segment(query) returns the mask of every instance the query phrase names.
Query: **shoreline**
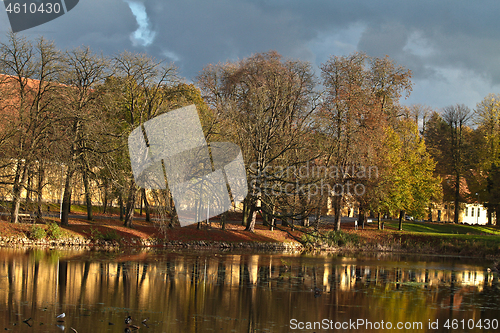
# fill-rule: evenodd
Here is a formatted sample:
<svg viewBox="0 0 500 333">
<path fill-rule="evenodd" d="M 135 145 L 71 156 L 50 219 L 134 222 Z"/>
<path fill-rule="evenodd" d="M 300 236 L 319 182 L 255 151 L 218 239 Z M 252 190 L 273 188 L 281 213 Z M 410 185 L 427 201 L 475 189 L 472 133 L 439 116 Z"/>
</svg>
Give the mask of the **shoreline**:
<svg viewBox="0 0 500 333">
<path fill-rule="evenodd" d="M 86 251 L 121 251 L 125 249 L 144 250 L 153 249 L 164 250 L 186 250 L 228 252 L 246 250 L 253 252 L 262 252 L 266 253 L 273 252 L 288 254 L 358 254 L 362 253 L 418 255 L 441 257 L 474 258 L 498 260 L 500 255 L 496 254 L 481 254 L 475 255 L 469 252 L 445 251 L 431 250 L 426 246 L 417 247 L 399 246 L 392 244 L 383 245 L 379 243 L 357 244 L 352 244 L 348 246 L 320 246 L 316 248 L 308 247 L 296 242 L 240 242 L 192 241 L 187 242 L 176 240 L 152 239 L 140 239 L 130 242 L 122 242 L 101 240 L 97 241 L 83 238 L 69 238 L 54 240 L 45 239 L 39 240 L 34 240 L 24 237 L 0 237 L 0 248 L 23 248 L 28 249 L 33 248 Z"/>
<path fill-rule="evenodd" d="M 72 238 L 53 240 L 46 239 L 38 240 L 34 240 L 24 237 L 0 237 L 0 247 L 5 248 L 27 248 L 31 247 L 79 249 L 84 250 L 121 250 L 125 248 L 144 249 L 172 249 L 217 250 L 228 251 L 245 249 L 262 251 L 295 252 L 304 252 L 304 247 L 299 243 L 283 242 L 285 243 L 273 242 L 266 243 L 264 242 L 222 242 L 205 240 L 184 242 L 177 240 L 151 239 L 135 239 L 130 242 L 107 241 L 103 240 L 95 241 L 90 239 L 80 238 Z"/>
<path fill-rule="evenodd" d="M 298 253 L 304 254 L 315 253 L 360 253 L 364 252 L 468 257 L 473 258 L 500 259 L 500 235 L 429 234 L 387 229 L 382 231 L 373 226 L 357 230 L 347 224 L 338 239 L 326 225 L 321 231 L 330 238 L 301 237 L 304 235 L 297 226 L 293 229 L 281 227 L 272 231 L 262 225 L 258 225 L 254 233 L 246 232 L 241 224 L 234 221 L 228 224 L 226 230 L 222 230 L 216 222 L 213 226 L 204 225 L 200 230 L 195 225 L 181 228 L 168 229 L 163 233 L 151 223 L 137 221 L 133 228 L 124 228 L 119 220 L 111 220 L 87 221 L 83 219 L 72 219 L 69 226 L 60 226 L 54 221 L 46 221 L 46 224 L 14 224 L 0 220 L 0 247 L 11 248 L 51 248 L 81 250 L 95 250 L 114 251 L 129 248 L 142 249 L 176 249 L 222 251 L 239 251 L 243 250 L 265 252 Z M 33 236 L 35 229 L 43 229 L 43 236 L 36 239 Z M 56 238 L 49 233 L 52 227 L 59 231 Z M 310 234 L 312 230 L 301 228 Z M 296 241 L 300 237 L 302 242 Z"/>
</svg>

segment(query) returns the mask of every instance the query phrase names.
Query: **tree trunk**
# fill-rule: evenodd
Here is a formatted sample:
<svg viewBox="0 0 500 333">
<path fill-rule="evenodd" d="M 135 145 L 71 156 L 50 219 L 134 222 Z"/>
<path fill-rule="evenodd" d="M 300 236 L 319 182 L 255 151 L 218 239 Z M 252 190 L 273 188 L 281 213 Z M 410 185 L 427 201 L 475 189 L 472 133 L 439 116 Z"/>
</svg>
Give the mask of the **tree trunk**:
<svg viewBox="0 0 500 333">
<path fill-rule="evenodd" d="M 319 227 L 321 219 L 321 206 L 317 208 L 317 213 L 315 217 L 315 230 L 318 231 L 319 231 Z"/>
<path fill-rule="evenodd" d="M 381 230 L 382 229 L 381 222 L 381 214 L 379 211 L 377 215 L 377 220 L 378 230 Z"/>
<path fill-rule="evenodd" d="M 399 219 L 399 228 L 398 230 L 402 231 L 403 229 L 403 220 L 405 215 L 405 211 L 404 210 L 400 210 Z"/>
<path fill-rule="evenodd" d="M 459 223 L 459 209 L 460 189 L 460 176 L 456 174 L 455 192 L 454 205 L 455 203 L 454 212 L 454 222 L 455 224 Z"/>
<path fill-rule="evenodd" d="M 119 207 L 120 213 L 119 211 L 120 217 L 120 221 L 123 221 L 124 219 L 124 211 L 123 198 L 122 193 L 120 190 L 119 197 Z"/>
<path fill-rule="evenodd" d="M 147 198 L 145 188 L 141 189 L 142 195 L 142 201 L 144 204 L 144 208 L 146 216 L 145 218 L 146 222 L 150 222 L 151 221 L 150 214 L 150 206 L 149 202 Z M 141 202 L 141 206 L 142 208 L 142 204 Z"/>
<path fill-rule="evenodd" d="M 248 199 L 245 199 L 243 202 L 244 206 L 243 204 L 242 224 L 244 226 L 248 226 L 252 208 L 252 206 Z"/>
<path fill-rule="evenodd" d="M 125 218 L 124 226 L 131 228 L 132 226 L 134 212 L 135 208 L 136 190 L 135 180 L 131 180 L 130 183 L 129 190 L 126 207 Z"/>
<path fill-rule="evenodd" d="M 221 226 L 222 230 L 226 230 L 226 223 L 228 215 L 228 211 L 224 211 L 226 212 L 222 213 L 221 218 Z"/>
<path fill-rule="evenodd" d="M 69 225 L 69 217 L 71 201 L 71 179 L 73 172 L 72 168 L 68 166 L 66 174 L 64 190 L 62 206 L 61 222 L 62 223 L 60 224 L 65 226 Z"/>
<path fill-rule="evenodd" d="M 301 220 L 303 228 L 304 227 L 309 227 L 309 216 L 302 216 Z"/>
<path fill-rule="evenodd" d="M 139 214 L 142 218 L 143 212 L 143 206 L 144 196 L 142 191 L 141 190 L 140 203 L 140 212 Z"/>
<path fill-rule="evenodd" d="M 44 177 L 45 171 L 41 161 L 39 161 L 38 177 L 37 182 L 37 215 L 36 217 L 37 221 L 41 221 L 43 217 L 42 213 L 43 195 L 43 187 Z"/>
<path fill-rule="evenodd" d="M 19 212 L 21 197 L 21 193 L 22 185 L 24 184 L 26 175 L 26 163 L 22 164 L 24 162 L 17 162 L 12 195 L 13 197 L 10 215 L 11 215 L 11 223 L 19 223 Z"/>
<path fill-rule="evenodd" d="M 93 220 L 92 207 L 92 200 L 90 190 L 90 186 L 88 172 L 87 168 L 85 167 L 83 171 L 83 179 L 85 195 L 86 204 L 87 212 L 87 220 L 89 220 L 89 221 Z"/>
<path fill-rule="evenodd" d="M 258 211 L 256 209 L 252 209 L 252 217 L 249 223 L 245 229 L 245 231 L 254 232 L 256 221 L 256 219 Z"/>
<path fill-rule="evenodd" d="M 29 167 L 27 170 L 27 179 L 26 192 L 25 203 L 27 204 L 31 202 L 32 184 L 32 180 L 33 176 L 31 171 Z M 26 205 L 26 210 L 28 209 L 28 205 Z"/>
<path fill-rule="evenodd" d="M 175 204 L 170 192 L 169 193 L 169 197 L 171 212 L 170 226 L 168 227 L 172 228 L 179 223 L 179 220 L 177 212 L 175 206 Z"/>
<path fill-rule="evenodd" d="M 265 212 L 263 208 L 261 208 L 261 213 L 263 221 L 263 226 L 264 226 L 268 227 L 269 225 L 269 214 Z"/>
<path fill-rule="evenodd" d="M 108 199 L 107 182 L 105 182 L 104 186 L 104 190 L 103 207 L 103 214 L 106 214 L 107 211 Z"/>
<path fill-rule="evenodd" d="M 281 218 L 281 225 L 286 227 L 290 226 L 289 222 L 288 221 L 288 210 L 285 210 L 284 213 Z"/>
<path fill-rule="evenodd" d="M 359 208 L 358 221 L 358 225 L 361 225 L 363 230 L 364 228 L 365 214 L 365 210 L 363 205 L 360 205 Z"/>
<path fill-rule="evenodd" d="M 19 214 L 20 202 L 20 198 L 14 196 L 12 204 L 11 213 L 11 222 L 14 223 L 18 223 L 19 221 Z"/>
<path fill-rule="evenodd" d="M 274 229 L 276 222 L 275 213 L 276 215 L 275 206 L 276 205 L 272 205 L 272 215 L 270 221 L 270 231 L 274 231 Z"/>
<path fill-rule="evenodd" d="M 335 215 L 334 230 L 336 231 L 340 231 L 341 229 L 341 225 L 342 205 L 342 196 L 338 195 L 334 197 L 334 209 Z"/>
<path fill-rule="evenodd" d="M 102 205 L 102 213 L 105 214 L 106 214 L 106 210 L 108 207 L 108 193 L 106 192 L 104 192 L 104 197 Z"/>
</svg>

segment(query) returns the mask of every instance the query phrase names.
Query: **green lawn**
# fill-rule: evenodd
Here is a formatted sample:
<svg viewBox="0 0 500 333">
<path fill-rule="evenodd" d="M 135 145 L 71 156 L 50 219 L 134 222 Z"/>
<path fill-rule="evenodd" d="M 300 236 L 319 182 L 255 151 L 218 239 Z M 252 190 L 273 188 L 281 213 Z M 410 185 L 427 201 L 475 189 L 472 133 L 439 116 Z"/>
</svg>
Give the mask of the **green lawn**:
<svg viewBox="0 0 500 333">
<path fill-rule="evenodd" d="M 443 223 L 421 222 L 405 222 L 403 224 L 403 232 L 392 232 L 394 239 L 399 239 L 401 244 L 407 249 L 414 252 L 425 251 L 430 251 L 431 253 L 452 254 L 483 257 L 487 256 L 499 258 L 500 252 L 500 226 L 470 225 Z M 385 222 L 386 227 L 397 230 L 399 226 L 398 221 Z"/>
<path fill-rule="evenodd" d="M 403 222 L 403 230 L 406 231 L 420 233 L 440 234 L 463 235 L 500 235 L 500 227 L 496 226 L 474 225 L 469 225 L 445 223 L 417 222 Z M 400 226 L 396 220 L 391 222 L 386 222 L 385 225 L 396 229 Z"/>
</svg>

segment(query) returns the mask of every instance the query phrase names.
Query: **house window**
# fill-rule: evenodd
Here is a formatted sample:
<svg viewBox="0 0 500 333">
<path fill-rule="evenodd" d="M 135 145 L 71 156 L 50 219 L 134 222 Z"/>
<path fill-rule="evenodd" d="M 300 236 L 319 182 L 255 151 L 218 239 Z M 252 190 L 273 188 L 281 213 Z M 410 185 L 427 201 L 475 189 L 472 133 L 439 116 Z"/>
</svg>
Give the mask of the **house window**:
<svg viewBox="0 0 500 333">
<path fill-rule="evenodd" d="M 465 216 L 468 216 L 468 207 L 466 207 L 465 210 Z"/>
<path fill-rule="evenodd" d="M 472 207 L 471 210 L 471 216 L 474 217 L 474 207 Z"/>
</svg>

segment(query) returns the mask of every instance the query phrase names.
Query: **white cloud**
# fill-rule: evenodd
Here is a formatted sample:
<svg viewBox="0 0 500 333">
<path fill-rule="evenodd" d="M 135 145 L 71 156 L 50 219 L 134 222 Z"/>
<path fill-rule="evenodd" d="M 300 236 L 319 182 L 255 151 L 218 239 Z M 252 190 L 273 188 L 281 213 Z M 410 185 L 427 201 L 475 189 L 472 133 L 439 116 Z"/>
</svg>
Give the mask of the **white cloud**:
<svg viewBox="0 0 500 333">
<path fill-rule="evenodd" d="M 181 60 L 180 56 L 178 55 L 174 52 L 168 50 L 164 50 L 162 53 L 162 55 L 174 62 L 177 62 Z"/>
<path fill-rule="evenodd" d="M 418 31 L 413 31 L 410 35 L 408 39 L 407 43 L 403 49 L 405 51 L 420 57 L 427 57 L 431 56 L 435 54 L 435 50 L 430 46 L 428 40 L 424 37 L 422 33 Z"/>
<path fill-rule="evenodd" d="M 136 1 L 130 0 L 123 0 L 127 3 L 136 19 L 138 25 L 139 25 L 138 29 L 131 34 L 130 38 L 134 46 L 140 45 L 143 46 L 147 46 L 151 44 L 154 40 L 156 32 L 151 30 L 150 27 L 149 20 L 144 3 Z"/>
<path fill-rule="evenodd" d="M 357 50 L 357 45 L 366 26 L 360 23 L 354 23 L 343 29 L 336 29 L 328 31 L 320 31 L 315 38 L 309 42 L 307 44 L 315 56 L 317 62 L 322 63 L 329 59 L 330 55 L 347 55 L 353 53 Z"/>
<path fill-rule="evenodd" d="M 436 108 L 441 108 L 458 103 L 466 105 L 472 109 L 475 108 L 477 102 L 481 101 L 487 94 L 498 91 L 499 85 L 492 85 L 489 79 L 469 69 L 451 67 L 433 67 L 435 75 L 427 79 L 416 79 L 413 91 L 409 99 L 402 102 L 407 105 L 417 103 L 426 104 Z"/>
</svg>

